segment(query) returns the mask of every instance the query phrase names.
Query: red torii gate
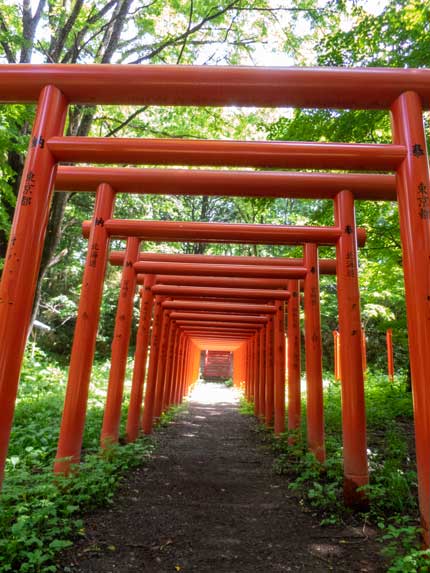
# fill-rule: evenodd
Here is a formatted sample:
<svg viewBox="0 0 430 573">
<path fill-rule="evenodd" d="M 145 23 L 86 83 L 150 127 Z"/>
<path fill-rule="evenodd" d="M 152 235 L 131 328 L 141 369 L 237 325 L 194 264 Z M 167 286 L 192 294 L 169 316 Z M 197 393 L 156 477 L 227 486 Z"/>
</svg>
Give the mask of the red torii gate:
<svg viewBox="0 0 430 573">
<path fill-rule="evenodd" d="M 430 74 L 428 70 L 363 69 L 272 69 L 151 66 L 147 67 L 123 66 L 6 65 L 0 67 L 0 76 L 3 80 L 0 101 L 25 102 L 39 102 L 23 177 L 0 289 L 0 338 L 3 346 L 0 358 L 0 399 L 4 407 L 1 417 L 0 465 L 3 469 L 12 418 L 17 385 L 40 259 L 57 161 L 46 144 L 51 138 L 61 136 L 68 103 L 113 103 L 173 105 L 244 105 L 386 109 L 392 110 L 394 143 L 402 147 L 404 158 L 397 167 L 397 188 L 405 277 L 411 366 L 413 386 L 421 517 L 427 543 L 430 517 L 430 460 L 427 452 L 430 439 L 430 391 L 426 382 L 430 364 L 430 358 L 427 348 L 430 325 L 430 277 L 427 269 L 430 252 L 430 224 L 428 159 L 422 120 L 422 109 L 430 106 Z M 340 328 L 342 338 L 356 329 L 354 314 L 348 315 Z M 339 242 L 338 253 L 348 255 L 343 250 L 348 244 L 347 240 Z M 342 373 L 349 368 L 347 360 L 342 360 Z M 354 416 L 354 412 L 344 411 L 343 416 Z M 355 269 L 345 268 L 346 277 L 350 273 Z M 27 249 L 31 243 L 35 250 Z"/>
<path fill-rule="evenodd" d="M 186 240 L 191 237 L 195 240 L 242 242 L 285 242 L 289 244 L 305 241 L 307 237 L 325 244 L 334 244 L 341 234 L 340 228 L 296 227 L 276 226 L 276 234 L 272 225 L 262 225 L 187 223 L 171 224 L 170 222 L 103 220 L 103 228 L 113 235 L 135 236 L 141 239 L 149 237 L 158 240 L 178 239 Z M 301 275 L 310 283 L 306 290 L 305 305 L 308 318 L 308 327 L 306 333 L 308 388 L 308 441 L 311 449 L 320 461 L 325 459 L 322 393 L 322 382 L 318 266 L 317 252 L 315 247 L 307 243 L 305 247 L 306 259 L 306 268 L 315 270 L 313 274 L 308 272 Z M 353 400 L 354 406 L 350 406 L 356 415 L 344 422 L 344 435 L 360 435 L 350 444 L 351 450 L 346 447 L 345 456 L 352 460 L 352 464 L 360 467 L 363 476 L 361 485 L 367 482 L 367 468 L 364 409 L 364 400 L 362 388 L 358 387 L 344 397 L 345 401 Z M 233 268 L 229 265 L 210 265 L 198 264 L 198 273 L 212 275 L 216 267 L 218 276 L 236 276 L 240 270 L 243 276 L 280 276 L 280 269 L 261 266 L 245 268 L 237 267 Z M 144 269 L 141 262 L 135 264 L 136 269 L 150 274 L 163 273 L 172 268 L 172 263 L 147 262 Z M 65 429 L 61 431 L 59 449 L 57 455 L 60 459 L 72 453 L 67 445 L 71 439 L 65 436 L 77 434 L 67 423 Z M 180 263 L 175 272 L 187 275 L 196 273 L 196 265 Z M 295 268 L 284 268 L 283 277 L 300 278 Z M 82 354 L 89 360 L 89 353 L 80 348 L 78 352 L 72 352 L 72 362 L 75 355 L 80 364 Z M 76 410 L 71 406 L 65 419 L 76 420 Z M 346 497 L 347 501 L 355 499 L 355 487 L 351 487 Z M 295 414 L 291 417 L 298 419 L 298 399 L 295 397 L 292 403 L 295 404 Z M 355 244 L 355 227 L 352 220 L 350 230 Z M 83 223 L 84 235 L 88 235 L 90 224 Z M 77 366 L 70 369 L 69 377 L 79 370 Z M 276 431 L 283 431 L 283 424 L 277 424 Z M 60 463 L 56 467 L 60 470 L 64 469 L 64 464 Z M 361 230 L 360 235 L 360 244 L 365 240 Z M 84 278 L 84 284 L 89 284 L 88 280 Z M 95 214 L 95 220 L 102 219 Z M 150 428 L 147 421 L 146 430 Z M 358 426 L 362 431 L 357 432 Z"/>
<path fill-rule="evenodd" d="M 308 317 L 306 331 L 306 344 L 309 346 L 316 346 L 308 352 L 313 352 L 315 356 L 310 357 L 307 362 L 307 369 L 309 380 L 309 413 L 308 422 L 309 444 L 311 449 L 321 461 L 324 459 L 324 438 L 322 392 L 321 349 L 320 344 L 319 307 L 314 306 L 319 297 L 315 296 L 315 291 L 318 287 L 318 279 L 316 275 L 309 277 L 309 273 L 305 273 L 304 266 L 300 275 L 298 268 L 288 267 L 283 269 L 274 267 L 271 268 L 262 266 L 255 267 L 237 266 L 237 262 L 244 262 L 252 259 L 255 263 L 257 259 L 253 259 L 249 257 L 235 257 L 227 259 L 227 265 L 225 258 L 219 257 L 200 257 L 192 256 L 184 260 L 194 260 L 198 259 L 200 262 L 197 266 L 191 262 L 188 266 L 182 263 L 176 266 L 174 272 L 179 272 L 183 276 L 187 274 L 186 267 L 194 274 L 198 272 L 201 275 L 205 274 L 227 276 L 241 274 L 242 276 L 246 274 L 260 277 L 268 272 L 273 276 L 279 276 L 280 272 L 288 272 L 288 276 L 298 278 L 308 276 L 308 280 L 312 277 L 312 282 L 316 284 L 306 289 L 308 293 L 307 311 Z M 261 226 L 243 225 L 211 225 L 211 238 L 216 231 L 219 236 L 223 235 L 225 240 L 232 235 L 231 229 L 242 232 L 237 236 L 240 236 L 246 230 L 249 236 L 261 228 Z M 145 271 L 150 274 L 161 272 L 162 273 L 168 270 L 172 271 L 175 267 L 169 262 L 159 263 L 153 262 L 149 269 L 145 266 Z M 117 263 L 119 259 L 129 262 L 123 268 L 123 272 L 128 276 L 125 280 L 128 289 L 131 283 L 129 276 L 131 272 L 130 267 L 131 263 L 135 258 L 118 254 L 113 256 Z M 184 227 L 189 228 L 193 231 L 193 235 L 195 239 L 200 240 L 200 236 L 195 234 L 196 231 L 202 229 L 207 231 L 208 226 L 204 224 L 194 224 L 181 224 L 181 231 L 176 230 L 176 236 L 184 232 Z M 296 235 L 297 228 L 290 229 L 286 227 L 279 227 L 280 234 L 284 233 L 287 239 L 289 234 L 288 242 L 294 242 Z M 318 235 L 318 228 L 305 228 L 301 230 L 302 235 Z M 330 272 L 334 272 L 334 261 L 323 261 L 321 266 Z M 321 228 L 321 233 L 327 236 L 326 240 L 331 241 L 334 239 L 330 235 L 334 229 L 326 228 Z M 80 361 L 82 355 L 91 361 L 90 352 L 80 349 L 78 355 Z M 138 222 L 123 222 L 128 226 L 127 235 L 133 230 L 133 223 L 135 226 L 139 223 Z M 89 227 L 89 223 L 83 223 L 84 235 L 88 237 Z M 163 259 L 176 260 L 180 259 L 180 256 L 166 255 Z M 215 261 L 219 263 L 223 260 L 224 264 L 211 264 L 207 265 L 203 264 L 206 260 Z M 58 457 L 62 458 L 67 453 L 71 453 L 60 448 Z M 270 233 L 267 233 L 267 228 L 263 227 L 266 231 L 263 241 L 270 241 Z M 117 307 L 119 315 L 123 316 L 126 308 Z M 277 423 L 277 432 L 284 430 L 283 423 Z M 364 234 L 361 229 L 359 233 L 360 237 L 360 245 L 364 240 Z M 291 404 L 292 409 L 294 404 L 300 403 L 300 399 L 295 397 Z M 125 349 L 123 352 L 124 356 L 120 362 L 124 370 L 125 364 Z M 285 268 L 286 259 L 276 259 L 279 265 L 283 263 Z M 74 420 L 76 419 L 76 413 L 73 409 L 69 417 Z M 317 259 L 315 258 L 315 263 L 308 261 L 309 268 L 314 265 L 318 266 Z M 293 414 L 290 419 L 296 419 L 295 425 L 300 414 Z M 122 321 L 119 328 L 124 332 L 125 321 Z M 299 261 L 303 264 L 302 260 L 297 259 L 288 261 L 290 264 Z M 105 221 L 103 226 L 109 229 L 109 221 Z M 158 224 L 159 229 L 165 228 L 165 223 Z M 75 369 L 70 368 L 70 372 L 72 376 Z M 295 386 L 297 391 L 299 391 L 299 382 Z M 88 285 L 88 280 L 84 277 L 84 283 Z M 66 433 L 76 435 L 76 431 Z M 312 255 L 316 258 L 316 250 Z M 146 228 L 146 223 L 145 221 L 142 225 Z M 72 361 L 75 354 L 72 351 Z M 235 264 L 234 269 L 232 266 L 233 261 Z M 111 378 L 110 376 L 109 388 L 111 384 Z M 267 262 L 273 259 L 265 259 Z M 115 341 L 117 337 L 115 333 L 114 337 Z M 162 267 L 156 268 L 158 264 Z M 86 333 L 88 336 L 88 331 L 86 328 Z M 135 248 L 133 252 L 135 257 Z M 108 392 L 108 401 L 110 396 Z M 128 241 L 132 240 L 131 236 Z M 147 264 L 151 265 L 151 261 Z M 210 280 L 214 280 L 213 276 Z"/>
<path fill-rule="evenodd" d="M 267 287 L 274 288 L 288 285 L 288 289 L 292 295 L 288 302 L 288 338 L 289 342 L 288 351 L 288 430 L 297 430 L 300 425 L 301 407 L 300 384 L 300 348 L 299 315 L 299 285 L 297 280 L 269 279 L 249 279 L 229 277 L 229 285 L 234 286 L 236 281 L 242 286 L 253 288 Z M 269 264 L 273 266 L 279 266 L 294 265 L 299 266 L 303 263 L 302 259 L 269 258 L 259 257 L 198 255 L 154 253 L 140 252 L 139 260 L 173 262 L 186 262 L 242 264 Z M 163 284 L 213 286 L 224 286 L 226 280 L 222 277 L 208 277 L 164 275 L 155 275 L 155 281 Z M 321 274 L 336 274 L 336 260 L 319 259 L 319 269 Z M 124 252 L 110 252 L 109 260 L 111 264 L 122 265 L 124 261 Z M 362 230 L 358 228 L 359 244 L 363 242 Z M 136 362 L 140 353 L 136 352 Z M 89 229 L 85 228 L 87 235 Z M 131 435 L 136 436 L 135 431 Z M 143 376 L 139 376 L 142 381 Z"/>
<path fill-rule="evenodd" d="M 300 341 L 299 318 L 299 279 L 253 279 L 229 277 L 228 285 L 252 288 L 283 288 L 287 287 L 292 295 L 288 301 L 288 430 L 296 430 L 300 427 L 301 407 L 300 380 Z M 233 264 L 284 266 L 303 266 L 303 259 L 267 257 L 198 255 L 154 253 L 141 252 L 138 260 L 165 262 L 188 262 L 192 263 Z M 153 283 L 195 286 L 225 286 L 225 277 L 182 276 L 174 275 L 155 275 Z M 135 384 L 143 384 L 143 374 L 141 370 L 142 361 L 146 364 L 146 357 L 147 333 L 145 337 L 145 348 L 136 347 L 135 360 L 135 368 L 133 374 L 132 396 L 129 409 L 129 420 L 131 410 L 138 411 L 142 394 L 135 389 Z M 318 263 L 320 274 L 336 274 L 336 261 L 329 259 L 320 259 Z M 125 252 L 113 251 L 109 256 L 110 263 L 116 265 L 124 265 Z M 133 439 L 137 436 L 138 413 L 133 418 L 134 422 L 127 426 L 127 435 Z M 128 316 L 124 306 L 124 297 L 119 298 L 117 314 Z M 142 294 L 142 300 L 146 306 L 151 295 L 148 287 Z M 123 280 L 129 281 L 129 267 L 123 266 Z M 358 229 L 359 246 L 365 241 L 362 230 Z M 141 283 L 151 275 L 138 275 L 137 282 Z M 123 319 L 120 323 L 124 334 L 124 339 L 127 335 L 124 328 L 128 325 Z M 142 321 L 142 327 L 146 333 L 149 328 L 149 322 L 144 326 Z M 266 420 L 270 418 L 270 404 L 266 413 Z M 88 234 L 89 228 L 85 225 L 84 234 Z M 307 338 L 311 338 L 312 333 L 308 332 Z M 239 326 L 241 322 L 235 322 L 234 326 Z M 142 373 L 135 376 L 135 371 Z M 112 365 L 115 358 L 112 354 Z M 270 347 L 266 352 L 271 353 Z M 235 370 L 235 375 L 240 377 Z"/>
</svg>

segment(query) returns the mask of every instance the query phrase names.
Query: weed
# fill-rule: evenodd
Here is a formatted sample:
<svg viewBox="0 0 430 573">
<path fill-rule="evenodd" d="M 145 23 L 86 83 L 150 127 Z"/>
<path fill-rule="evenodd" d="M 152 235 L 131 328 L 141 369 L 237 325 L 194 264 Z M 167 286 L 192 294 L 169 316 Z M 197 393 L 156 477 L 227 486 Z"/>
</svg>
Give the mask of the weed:
<svg viewBox="0 0 430 573">
<path fill-rule="evenodd" d="M 99 451 L 99 439 L 105 394 L 104 390 L 107 371 L 107 364 L 95 365 L 92 378 L 86 428 L 84 439 L 84 460 L 79 469 L 68 477 L 53 476 L 52 469 L 56 448 L 66 379 L 65 372 L 54 359 L 35 348 L 24 363 L 3 488 L 0 498 L 0 572 L 33 573 L 46 573 L 56 571 L 55 557 L 58 552 L 72 544 L 72 538 L 84 533 L 83 524 L 79 516 L 83 511 L 112 502 L 114 491 L 118 486 L 125 471 L 142 464 L 151 450 L 151 443 L 145 439 L 123 446 L 114 445 L 101 455 Z"/>
<path fill-rule="evenodd" d="M 424 550 L 420 549 L 420 529 L 415 522 L 413 522 L 409 516 L 403 516 L 397 515 L 389 520 L 389 523 L 380 523 L 379 525 L 383 530 L 383 534 L 380 540 L 384 545 L 382 553 L 391 560 L 391 565 L 388 570 L 391 573 L 405 573 L 428 572 L 430 568 L 430 550 Z"/>
<path fill-rule="evenodd" d="M 186 408 L 186 403 L 181 404 L 170 407 L 167 411 L 163 412 L 160 417 L 155 426 L 158 427 L 164 427 L 170 424 L 175 417 Z"/>
<path fill-rule="evenodd" d="M 419 550 L 419 537 L 417 495 L 417 478 L 412 451 L 411 435 L 412 421 L 412 403 L 410 393 L 406 392 L 404 381 L 398 378 L 392 383 L 388 382 L 385 374 L 368 373 L 365 388 L 369 450 L 370 484 L 363 488 L 369 500 L 370 510 L 361 517 L 367 522 L 377 524 L 381 531 L 380 541 L 384 544 L 383 554 L 391 560 L 390 573 L 430 571 L 430 552 Z M 327 460 L 321 465 L 307 449 L 306 440 L 306 414 L 302 415 L 302 427 L 294 432 L 287 432 L 273 441 L 273 449 L 275 454 L 274 469 L 277 473 L 284 474 L 289 478 L 289 487 L 300 495 L 306 503 L 319 513 L 322 524 L 334 524 L 344 519 L 349 514 L 342 502 L 343 477 L 341 431 L 341 385 L 332 381 L 324 391 L 324 407 Z M 245 414 L 252 414 L 252 404 L 242 402 L 240 411 Z M 307 408 L 304 402 L 303 411 Z"/>
<path fill-rule="evenodd" d="M 243 397 L 241 397 L 240 400 L 239 408 L 239 412 L 243 415 L 252 416 L 254 415 L 254 406 L 253 402 L 248 401 Z"/>
</svg>

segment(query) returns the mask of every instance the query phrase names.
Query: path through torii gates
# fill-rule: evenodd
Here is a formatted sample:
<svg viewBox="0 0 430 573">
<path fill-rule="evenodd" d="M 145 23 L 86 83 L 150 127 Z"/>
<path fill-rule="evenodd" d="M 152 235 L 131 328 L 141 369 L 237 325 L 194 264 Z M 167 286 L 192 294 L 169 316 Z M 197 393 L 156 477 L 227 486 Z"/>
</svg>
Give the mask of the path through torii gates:
<svg viewBox="0 0 430 573">
<path fill-rule="evenodd" d="M 283 69 L 168 66 L 84 65 L 0 65 L 1 102 L 38 102 L 0 287 L 0 468 L 3 473 L 12 421 L 20 371 L 53 190 L 96 191 L 97 198 L 89 236 L 89 250 L 84 274 L 97 288 L 82 287 L 81 305 L 89 310 L 79 315 L 73 348 L 95 343 L 78 323 L 97 325 L 99 305 L 90 307 L 91 300 L 99 302 L 110 236 L 130 237 L 124 264 L 137 255 L 140 240 L 305 244 L 304 258 L 294 275 L 280 268 L 258 266 L 240 277 L 289 279 L 290 301 L 298 298 L 298 279 L 305 280 L 305 312 L 314 329 L 306 354 L 308 377 L 308 412 L 317 425 L 315 441 L 310 428 L 310 446 L 320 460 L 324 457 L 318 413 L 321 403 L 318 380 L 321 359 L 318 336 L 319 317 L 318 244 L 335 244 L 341 352 L 343 440 L 346 502 L 353 504 L 363 499 L 356 489 L 368 482 L 367 468 L 354 199 L 398 200 L 404 269 L 414 407 L 420 510 L 425 541 L 429 544 L 430 500 L 430 388 L 427 381 L 430 370 L 429 336 L 430 322 L 430 220 L 429 171 L 422 112 L 430 107 L 430 70 L 392 69 Z M 246 383 L 246 395 L 255 400 L 256 414 L 271 419 L 272 387 L 276 431 L 282 431 L 284 401 L 283 297 L 289 298 L 285 287 L 276 300 L 267 292 L 265 302 L 255 300 L 256 293 L 238 293 L 241 302 L 231 302 L 231 293 L 213 301 L 197 299 L 197 291 L 187 299 L 176 290 L 166 295 L 166 286 L 150 277 L 169 274 L 159 261 L 132 261 L 133 277 L 145 273 L 142 323 L 150 321 L 150 297 L 154 297 L 151 348 L 143 420 L 144 431 L 150 431 L 154 415 L 183 396 L 197 374 L 199 347 L 235 349 L 238 375 Z M 393 145 L 327 144 L 285 142 L 211 142 L 82 138 L 62 137 L 68 104 L 191 105 L 220 106 L 284 106 L 314 108 L 391 109 L 393 121 Z M 333 228 L 261 226 L 257 230 L 236 224 L 225 228 L 205 223 L 198 229 L 189 223 L 122 221 L 113 219 L 115 193 L 201 194 L 332 199 L 336 208 Z M 61 161 L 73 162 L 186 165 L 395 171 L 396 175 L 201 170 L 57 167 Z M 58 453 L 66 453 L 72 430 L 84 423 L 87 386 L 92 364 L 71 360 L 75 374 L 69 380 Z M 183 264 L 181 276 L 229 276 L 224 264 L 220 274 L 200 263 L 198 269 Z M 169 355 L 169 379 L 164 378 L 157 364 Z M 56 471 L 64 471 L 79 451 L 70 452 L 71 460 L 57 460 Z M 296 320 L 297 308 L 292 305 L 288 325 L 290 345 L 294 337 L 289 325 Z M 81 415 L 70 427 L 67 411 L 76 409 Z M 236 332 L 225 327 L 228 317 L 235 316 Z M 291 371 L 297 368 L 297 343 L 295 356 L 289 356 Z M 141 335 L 142 353 L 148 342 L 146 329 Z M 140 396 L 135 396 L 134 433 Z M 222 327 L 202 323 L 221 321 Z M 138 375 L 142 381 L 144 362 Z M 142 392 L 141 382 L 135 392 Z"/>
</svg>

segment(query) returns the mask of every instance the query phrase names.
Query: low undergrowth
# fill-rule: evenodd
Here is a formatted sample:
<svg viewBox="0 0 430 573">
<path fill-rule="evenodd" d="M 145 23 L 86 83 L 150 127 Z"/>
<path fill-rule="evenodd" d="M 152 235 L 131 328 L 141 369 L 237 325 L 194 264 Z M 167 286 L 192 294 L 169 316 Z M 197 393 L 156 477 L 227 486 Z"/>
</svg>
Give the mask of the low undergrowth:
<svg viewBox="0 0 430 573">
<path fill-rule="evenodd" d="M 365 524 L 371 524 L 379 528 L 382 553 L 390 560 L 389 573 L 430 572 L 430 551 L 420 550 L 419 523 L 413 429 L 412 397 L 406 390 L 403 379 L 397 378 L 394 383 L 389 383 L 385 374 L 369 373 L 366 380 L 366 403 L 368 438 L 368 452 L 370 475 L 370 484 L 363 489 L 369 501 L 369 510 L 353 516 L 342 503 L 343 477 L 341 430 L 341 407 L 340 384 L 331 381 L 325 389 L 324 399 L 327 459 L 324 464 L 320 464 L 306 448 L 306 418 L 303 414 L 301 431 L 287 432 L 272 442 L 276 457 L 274 464 L 275 471 L 286 475 L 290 481 L 289 487 L 298 493 L 305 503 L 319 515 L 323 525 L 336 524 L 346 520 L 359 520 Z M 243 401 L 240 412 L 247 414 L 253 411 L 253 405 Z"/>
<path fill-rule="evenodd" d="M 67 376 L 65 370 L 49 356 L 34 348 L 27 355 L 23 369 L 3 488 L 0 498 L 0 572 L 39 573 L 56 571 L 55 558 L 58 551 L 72 544 L 71 538 L 84 533 L 83 522 L 79 517 L 82 512 L 112 502 L 113 494 L 126 470 L 141 465 L 152 449 L 149 440 L 139 439 L 134 443 L 123 446 L 114 446 L 101 454 L 99 448 L 99 440 L 109 363 L 96 364 L 93 370 L 86 427 L 83 446 L 84 460 L 78 471 L 69 477 L 53 477 L 52 468 L 55 455 Z"/>
<path fill-rule="evenodd" d="M 179 413 L 184 411 L 187 407 L 187 404 L 184 402 L 180 404 L 172 406 L 166 411 L 162 413 L 155 425 L 155 427 L 167 427 L 176 417 Z"/>
</svg>

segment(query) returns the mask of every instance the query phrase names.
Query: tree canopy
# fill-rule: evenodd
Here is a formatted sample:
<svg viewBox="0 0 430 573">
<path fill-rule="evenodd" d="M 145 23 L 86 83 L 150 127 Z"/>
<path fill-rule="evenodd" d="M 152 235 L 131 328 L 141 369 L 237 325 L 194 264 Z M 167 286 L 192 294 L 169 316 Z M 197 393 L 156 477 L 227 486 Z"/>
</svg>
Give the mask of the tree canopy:
<svg viewBox="0 0 430 573">
<path fill-rule="evenodd" d="M 224 64 L 271 65 L 281 62 L 293 65 L 424 67 L 429 61 L 430 5 L 418 0 L 390 0 L 375 7 L 363 0 L 290 0 L 284 3 L 273 0 L 93 0 L 48 0 L 13 2 L 0 0 L 0 61 L 4 63 L 41 62 L 45 63 Z M 71 106 L 66 133 L 79 135 L 175 138 L 368 142 L 390 142 L 390 115 L 384 112 L 352 110 L 281 110 L 226 108 Z M 357 203 L 357 222 L 368 230 L 368 242 L 360 252 L 360 273 L 363 319 L 369 342 L 369 362 L 379 364 L 385 328 L 394 327 L 398 364 L 407 367 L 404 300 L 397 204 Z M 80 230 L 81 221 L 91 217 L 93 197 L 79 193 L 55 194 L 34 313 L 54 328 L 54 336 L 46 335 L 43 343 L 59 352 L 69 352 L 86 246 Z M 153 219 L 296 224 L 333 224 L 333 211 L 330 202 L 210 197 L 140 196 L 124 196 L 117 202 L 116 216 Z M 19 180 L 34 111 L 34 106 L 12 105 L 0 107 L 0 256 L 4 256 Z M 270 246 L 180 244 L 160 245 L 147 243 L 144 249 L 233 254 L 300 255 L 300 249 Z M 105 352 L 110 339 L 119 281 L 119 269 L 109 268 L 100 333 L 100 351 Z M 333 277 L 322 279 L 323 327 L 327 364 L 331 356 L 331 330 L 337 326 L 336 288 Z M 332 249 L 321 249 L 322 256 L 335 256 Z"/>
</svg>

